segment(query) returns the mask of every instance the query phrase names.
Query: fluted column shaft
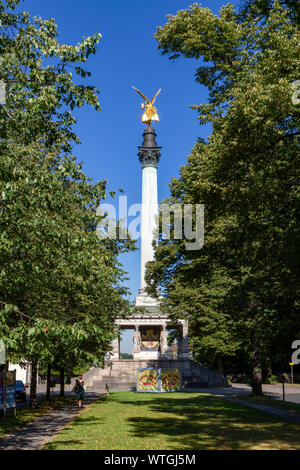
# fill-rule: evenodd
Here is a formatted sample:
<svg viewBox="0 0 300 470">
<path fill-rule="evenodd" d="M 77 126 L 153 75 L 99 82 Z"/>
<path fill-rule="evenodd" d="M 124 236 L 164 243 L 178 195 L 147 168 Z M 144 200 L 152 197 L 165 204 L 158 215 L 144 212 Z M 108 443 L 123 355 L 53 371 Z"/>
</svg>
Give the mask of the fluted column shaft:
<svg viewBox="0 0 300 470">
<path fill-rule="evenodd" d="M 145 279 L 146 263 L 154 259 L 154 252 L 152 244 L 154 237 L 154 231 L 156 227 L 156 218 L 158 214 L 157 182 L 157 168 L 150 166 L 145 166 L 142 171 L 142 203 L 141 226 L 141 271 L 140 286 L 142 291 L 145 289 L 146 285 Z"/>
</svg>

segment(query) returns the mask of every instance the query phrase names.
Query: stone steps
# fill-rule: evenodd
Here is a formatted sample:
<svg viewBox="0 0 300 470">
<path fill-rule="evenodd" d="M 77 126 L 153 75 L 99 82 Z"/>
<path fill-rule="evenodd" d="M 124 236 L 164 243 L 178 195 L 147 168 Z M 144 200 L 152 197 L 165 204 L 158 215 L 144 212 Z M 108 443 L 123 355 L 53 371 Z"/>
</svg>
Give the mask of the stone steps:
<svg viewBox="0 0 300 470">
<path fill-rule="evenodd" d="M 182 375 L 182 382 L 188 387 L 193 387 L 222 386 L 227 385 L 227 381 L 216 373 L 205 367 L 191 360 L 161 360 L 157 361 L 151 360 L 147 361 L 135 360 L 117 360 L 112 362 L 112 366 L 103 369 L 97 368 L 93 368 L 84 375 L 88 386 L 105 387 L 106 382 L 112 387 L 129 387 L 126 389 L 135 389 L 137 369 L 150 368 L 161 368 L 170 369 L 175 368 L 180 370 Z"/>
<path fill-rule="evenodd" d="M 130 376 L 126 377 L 122 376 L 105 376 L 101 377 L 101 380 L 94 381 L 95 384 L 95 382 L 108 383 L 125 383 L 132 382 L 136 380 L 136 376 Z"/>
<path fill-rule="evenodd" d="M 106 381 L 107 380 L 98 381 L 94 381 L 93 384 L 93 389 L 97 389 L 106 390 L 106 384 L 110 385 L 109 386 L 109 390 L 112 391 L 119 391 L 136 390 L 136 380 L 132 381 L 120 381 L 117 377 L 113 377 L 116 380 L 112 380 Z M 112 378 L 111 376 L 110 379 L 112 379 Z"/>
</svg>

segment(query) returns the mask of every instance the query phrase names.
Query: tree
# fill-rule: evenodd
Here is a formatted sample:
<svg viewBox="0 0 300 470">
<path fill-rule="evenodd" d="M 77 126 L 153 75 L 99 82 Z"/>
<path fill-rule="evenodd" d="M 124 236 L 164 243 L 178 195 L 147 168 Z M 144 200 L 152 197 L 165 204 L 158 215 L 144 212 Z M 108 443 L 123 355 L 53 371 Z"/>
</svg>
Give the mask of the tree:
<svg viewBox="0 0 300 470">
<path fill-rule="evenodd" d="M 300 330 L 297 295 L 298 266 L 295 262 L 298 252 L 299 228 L 297 224 L 299 194 L 297 189 L 299 117 L 299 106 L 293 99 L 292 83 L 299 75 L 299 33 L 289 9 L 274 1 L 267 17 L 246 12 L 244 16 L 235 11 L 232 5 L 224 6 L 217 15 L 195 3 L 187 10 L 181 10 L 174 16 L 169 15 L 167 23 L 155 33 L 160 49 L 172 59 L 179 57 L 203 59 L 196 71 L 196 80 L 209 88 L 209 103 L 192 106 L 197 112 L 201 124 L 213 122 L 213 131 L 207 145 L 196 145 L 178 180 L 173 179 L 171 186 L 172 202 L 205 204 L 205 247 L 191 256 L 178 241 L 160 241 L 155 256 L 157 266 L 150 264 L 147 276 L 153 294 L 159 285 L 165 293 L 165 302 L 176 311 L 186 312 L 197 325 L 195 336 L 199 338 L 201 345 L 205 345 L 205 330 L 202 325 L 204 319 L 209 318 L 213 326 L 210 338 L 214 340 L 218 325 L 224 314 L 228 320 L 223 332 L 232 336 L 251 357 L 253 366 L 253 392 L 261 394 L 261 363 L 267 358 L 282 355 L 284 348 Z M 190 300 L 180 292 L 180 285 L 189 286 L 199 300 L 190 311 Z M 206 288 L 209 296 L 202 296 Z M 210 306 L 215 313 L 207 313 Z"/>
<path fill-rule="evenodd" d="M 0 73 L 7 86 L 6 103 L 0 110 L 0 225 L 1 229 L 0 258 L 1 325 L 0 334 L 7 346 L 11 357 L 30 360 L 35 370 L 38 365 L 52 364 L 59 350 L 61 365 L 84 358 L 91 363 L 102 363 L 108 344 L 114 336 L 114 319 L 129 307 L 124 298 L 128 290 L 121 285 L 125 274 L 117 259 L 120 252 L 132 249 L 132 243 L 115 240 L 100 240 L 95 230 L 100 219 L 96 212 L 101 199 L 105 198 L 106 180 L 93 184 L 71 152 L 72 145 L 79 141 L 72 128 L 75 120 L 71 113 L 74 108 L 87 104 L 100 110 L 96 88 L 74 82 L 70 69 L 81 78 L 91 74 L 78 65 L 85 62 L 95 51 L 100 38 L 99 34 L 86 38 L 76 46 L 60 44 L 57 39 L 57 27 L 54 20 L 30 19 L 27 13 L 14 13 L 18 0 L 8 0 L 0 5 L 1 32 L 0 43 L 1 52 Z M 33 374 L 31 389 L 31 405 L 35 406 L 36 375 Z"/>
</svg>

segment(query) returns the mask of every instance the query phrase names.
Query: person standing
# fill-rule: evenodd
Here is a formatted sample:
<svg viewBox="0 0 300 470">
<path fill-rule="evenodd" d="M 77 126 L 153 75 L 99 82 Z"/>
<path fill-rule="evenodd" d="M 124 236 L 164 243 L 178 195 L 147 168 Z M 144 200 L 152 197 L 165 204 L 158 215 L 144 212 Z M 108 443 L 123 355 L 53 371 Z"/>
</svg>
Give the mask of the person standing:
<svg viewBox="0 0 300 470">
<path fill-rule="evenodd" d="M 80 374 L 76 380 L 74 390 L 76 394 L 78 408 L 80 409 L 82 407 L 82 403 L 84 399 L 85 393 L 85 381 L 82 374 Z"/>
</svg>

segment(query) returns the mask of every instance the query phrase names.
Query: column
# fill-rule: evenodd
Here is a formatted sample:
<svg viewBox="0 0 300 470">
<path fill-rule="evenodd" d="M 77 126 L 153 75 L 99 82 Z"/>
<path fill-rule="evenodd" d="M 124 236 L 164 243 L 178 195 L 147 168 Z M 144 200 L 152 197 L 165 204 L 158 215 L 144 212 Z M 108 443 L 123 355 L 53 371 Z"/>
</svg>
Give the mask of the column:
<svg viewBox="0 0 300 470">
<path fill-rule="evenodd" d="M 112 360 L 119 360 L 120 358 L 120 341 L 119 337 L 118 337 L 114 339 L 112 343 Z"/>
<path fill-rule="evenodd" d="M 161 356 L 166 356 L 166 355 L 168 348 L 168 333 L 166 327 L 166 325 L 162 325 L 162 328 L 160 336 L 160 346 Z"/>
<path fill-rule="evenodd" d="M 177 359 L 181 358 L 180 357 L 180 356 L 182 349 L 182 332 L 181 328 L 178 329 L 177 340 Z"/>
<path fill-rule="evenodd" d="M 145 277 L 145 266 L 148 261 L 152 261 L 154 258 L 154 252 L 152 244 L 154 237 L 154 231 L 156 227 L 156 217 L 158 213 L 157 184 L 157 168 L 150 166 L 145 166 L 142 171 L 142 203 L 141 226 L 141 276 L 140 283 L 141 291 L 143 292 L 146 286 Z"/>
<path fill-rule="evenodd" d="M 181 327 L 179 331 L 179 335 L 178 354 L 178 359 L 188 359 L 189 352 L 188 349 L 188 322 L 184 322 Z"/>
<path fill-rule="evenodd" d="M 139 325 L 135 325 L 135 329 L 133 339 L 133 354 L 138 353 L 140 353 L 141 341 L 140 333 L 139 329 Z"/>
<path fill-rule="evenodd" d="M 142 146 L 138 147 L 139 151 L 138 155 L 142 166 L 142 202 L 141 225 L 141 262 L 140 285 L 139 293 L 136 299 L 136 305 L 139 306 L 157 305 L 156 300 L 146 294 L 145 289 L 146 285 L 145 278 L 145 266 L 148 261 L 152 261 L 154 257 L 154 251 L 152 245 L 153 239 L 158 238 L 154 233 L 156 226 L 158 211 L 157 180 L 157 168 L 160 157 L 160 152 L 161 148 L 156 144 L 156 134 L 153 128 L 149 125 L 143 133 L 144 139 Z"/>
</svg>

